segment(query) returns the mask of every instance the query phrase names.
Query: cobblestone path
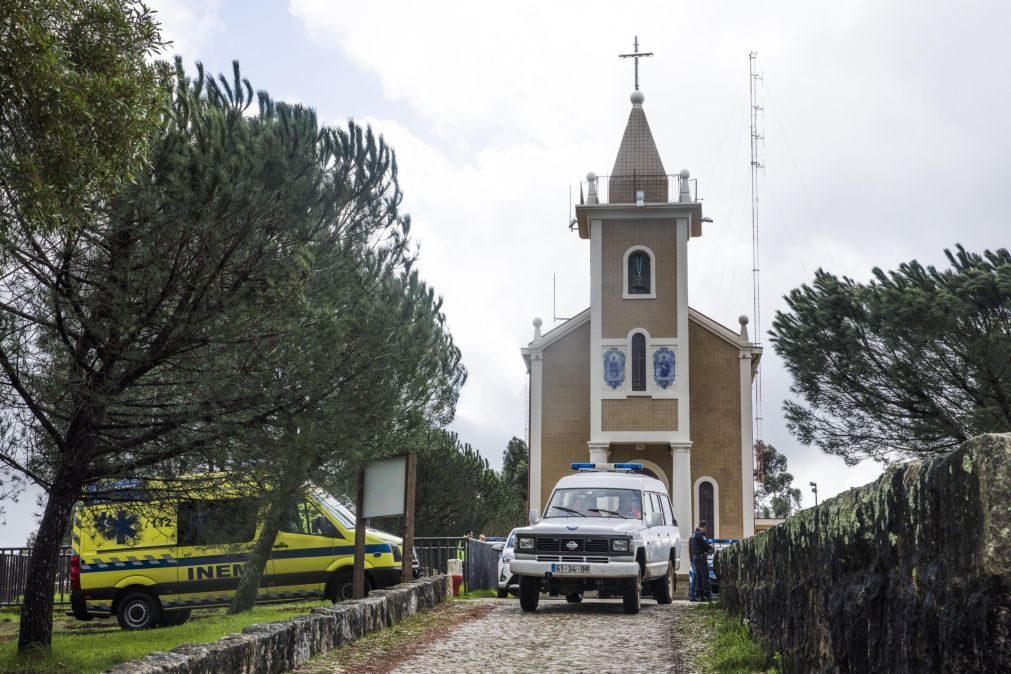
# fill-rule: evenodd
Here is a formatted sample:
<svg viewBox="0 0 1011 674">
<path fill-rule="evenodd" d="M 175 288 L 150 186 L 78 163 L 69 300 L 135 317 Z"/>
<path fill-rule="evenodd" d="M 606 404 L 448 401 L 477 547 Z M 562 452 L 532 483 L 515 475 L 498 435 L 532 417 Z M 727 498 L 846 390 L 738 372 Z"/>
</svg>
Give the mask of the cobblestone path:
<svg viewBox="0 0 1011 674">
<path fill-rule="evenodd" d="M 679 616 L 695 608 L 682 600 L 666 606 L 644 599 L 641 612 L 636 615 L 623 614 L 620 600 L 586 599 L 582 604 L 569 604 L 563 600 L 552 600 L 542 597 L 538 611 L 524 614 L 517 600 L 478 600 L 494 606 L 480 618 L 458 625 L 442 639 L 429 642 L 420 650 L 399 661 L 390 671 L 400 674 L 428 674 L 432 672 L 473 672 L 490 673 L 621 672 L 696 672 L 692 662 L 696 643 L 705 642 L 679 630 Z"/>
</svg>

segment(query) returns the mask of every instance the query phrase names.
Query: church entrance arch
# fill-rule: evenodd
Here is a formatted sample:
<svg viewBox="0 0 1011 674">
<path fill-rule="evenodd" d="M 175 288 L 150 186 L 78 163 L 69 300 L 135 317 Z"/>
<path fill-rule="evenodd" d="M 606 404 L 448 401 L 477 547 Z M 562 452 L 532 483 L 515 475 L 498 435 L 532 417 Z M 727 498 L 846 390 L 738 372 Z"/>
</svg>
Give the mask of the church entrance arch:
<svg viewBox="0 0 1011 674">
<path fill-rule="evenodd" d="M 662 481 L 670 494 L 670 483 L 664 470 L 657 464 L 648 460 L 639 459 L 633 456 L 620 463 L 638 463 L 643 465 L 642 474 L 655 478 Z"/>
</svg>

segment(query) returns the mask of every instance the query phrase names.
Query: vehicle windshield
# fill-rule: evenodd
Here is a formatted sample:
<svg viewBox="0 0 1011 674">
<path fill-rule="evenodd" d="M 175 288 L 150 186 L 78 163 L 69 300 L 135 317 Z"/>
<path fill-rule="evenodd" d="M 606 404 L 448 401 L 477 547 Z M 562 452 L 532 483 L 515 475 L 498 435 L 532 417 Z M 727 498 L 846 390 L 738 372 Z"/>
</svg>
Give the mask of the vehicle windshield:
<svg viewBox="0 0 1011 674">
<path fill-rule="evenodd" d="M 328 512 L 336 518 L 341 525 L 346 529 L 355 530 L 355 516 L 333 496 L 318 488 L 315 493 L 321 504 Z"/>
<path fill-rule="evenodd" d="M 576 516 L 633 519 L 641 519 L 642 515 L 641 492 L 637 490 L 609 488 L 571 488 L 571 489 L 555 489 L 544 513 L 544 518 L 572 517 Z"/>
</svg>

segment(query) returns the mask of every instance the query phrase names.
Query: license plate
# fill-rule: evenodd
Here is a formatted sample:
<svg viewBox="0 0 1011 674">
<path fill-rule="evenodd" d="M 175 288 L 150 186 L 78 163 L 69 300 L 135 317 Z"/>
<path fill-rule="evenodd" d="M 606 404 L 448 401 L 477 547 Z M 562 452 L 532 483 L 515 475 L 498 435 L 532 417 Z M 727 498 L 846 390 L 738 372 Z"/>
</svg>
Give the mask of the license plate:
<svg viewBox="0 0 1011 674">
<path fill-rule="evenodd" d="M 590 566 L 587 564 L 551 564 L 551 572 L 554 574 L 590 574 Z"/>
</svg>

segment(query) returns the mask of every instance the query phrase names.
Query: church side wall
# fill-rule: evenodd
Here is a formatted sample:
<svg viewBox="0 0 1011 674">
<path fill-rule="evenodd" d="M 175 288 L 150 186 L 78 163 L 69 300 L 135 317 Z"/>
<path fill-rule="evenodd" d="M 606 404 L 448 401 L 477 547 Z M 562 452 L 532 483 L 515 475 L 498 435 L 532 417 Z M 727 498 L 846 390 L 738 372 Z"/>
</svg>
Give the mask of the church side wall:
<svg viewBox="0 0 1011 674">
<path fill-rule="evenodd" d="M 551 490 L 560 477 L 571 473 L 570 463 L 587 461 L 590 432 L 590 382 L 589 378 L 590 324 L 587 323 L 545 348 L 543 352 L 543 403 L 541 484 L 542 506 L 546 503 Z"/>
<path fill-rule="evenodd" d="M 648 221 L 636 220 L 610 220 L 605 222 L 602 231 L 602 338 L 625 338 L 633 328 L 644 328 L 651 337 L 677 338 L 677 228 L 673 219 Z M 655 260 L 656 299 L 623 299 L 623 283 L 627 270 L 623 269 L 625 251 L 636 245 L 646 246 L 653 252 Z"/>
<path fill-rule="evenodd" d="M 722 538 L 743 538 L 741 454 L 741 423 L 740 360 L 738 348 L 726 342 L 694 322 L 689 323 L 691 381 L 690 386 L 690 408 L 692 437 L 691 462 L 692 486 L 699 477 L 706 476 L 714 478 L 718 484 L 720 529 L 716 534 Z M 697 524 L 698 513 L 694 513 L 692 525 Z"/>
</svg>

